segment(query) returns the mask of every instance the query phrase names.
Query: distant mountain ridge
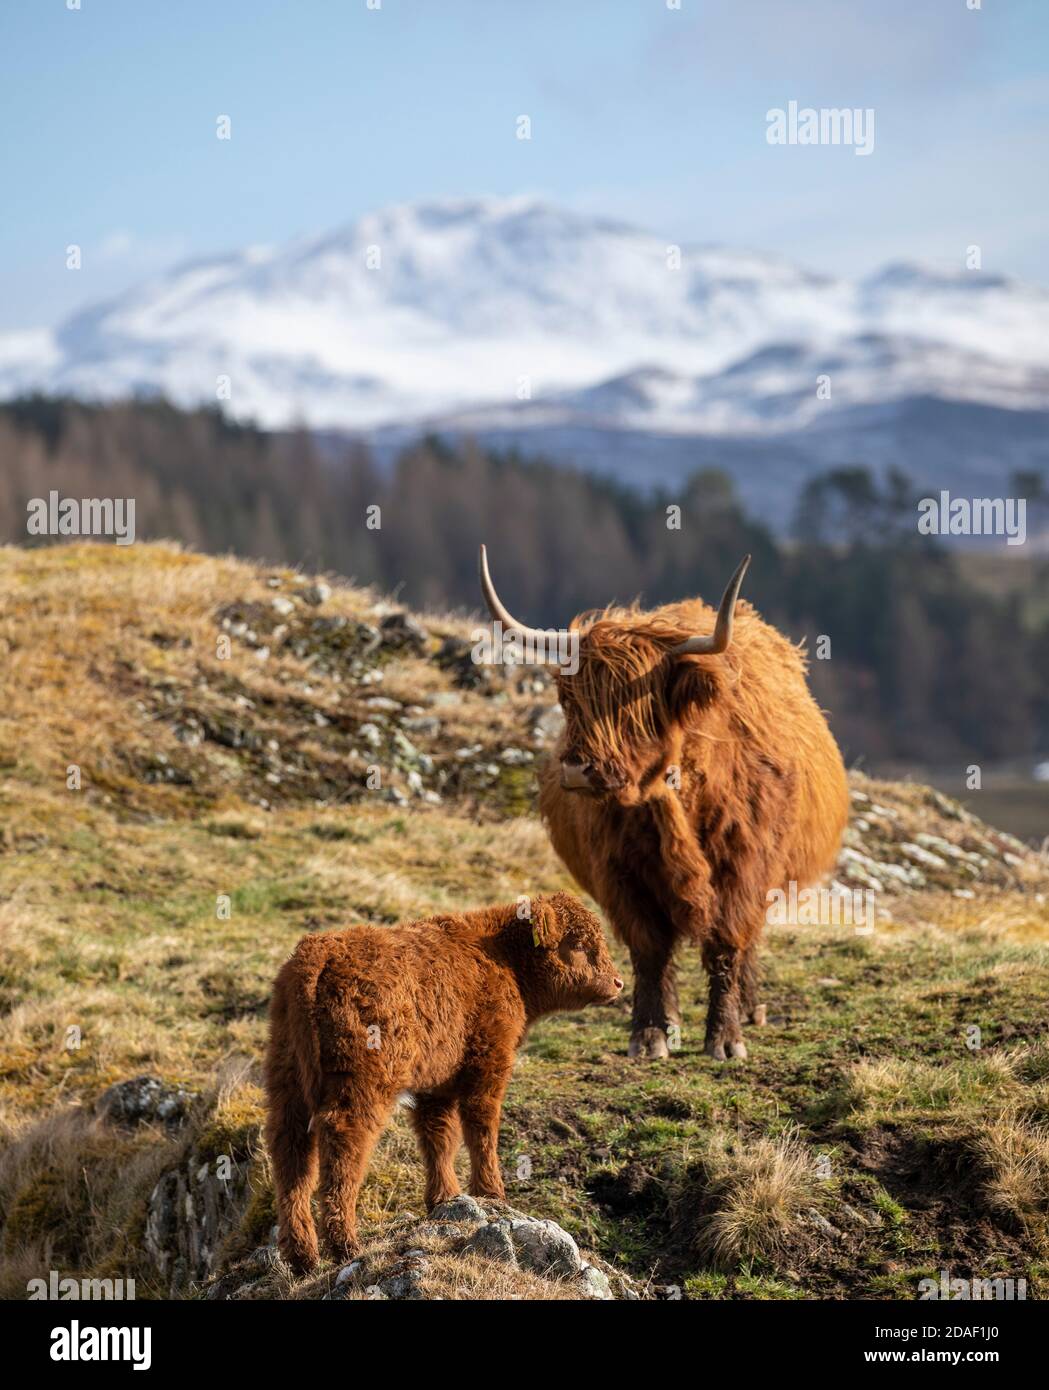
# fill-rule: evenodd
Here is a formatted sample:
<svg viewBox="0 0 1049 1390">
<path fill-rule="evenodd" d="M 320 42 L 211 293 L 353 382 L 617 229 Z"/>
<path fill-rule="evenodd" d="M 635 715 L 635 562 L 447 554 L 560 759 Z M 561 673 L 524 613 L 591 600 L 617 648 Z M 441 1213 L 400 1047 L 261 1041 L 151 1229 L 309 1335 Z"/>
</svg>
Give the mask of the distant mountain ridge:
<svg viewBox="0 0 1049 1390">
<path fill-rule="evenodd" d="M 859 417 L 881 434 L 913 401 L 987 407 L 1008 425 L 999 460 L 985 459 L 985 472 L 1045 462 L 1026 436 L 1049 408 L 1049 292 L 995 275 L 963 270 L 951 275 L 898 263 L 857 281 L 816 274 L 773 257 L 713 246 L 673 246 L 669 238 L 524 197 L 458 199 L 390 207 L 327 235 L 187 263 L 65 321 L 56 331 L 0 336 L 0 397 L 33 388 L 107 400 L 135 393 L 160 393 L 185 406 L 221 399 L 233 414 L 277 429 L 301 420 L 317 428 L 373 435 L 380 443 L 426 428 L 545 448 L 560 459 L 565 436 L 592 461 L 612 433 L 640 482 L 675 476 L 689 459 L 652 470 L 655 456 L 690 455 L 689 443 L 734 441 L 745 451 L 789 437 L 816 466 L 828 454 L 845 462 Z"/>
</svg>

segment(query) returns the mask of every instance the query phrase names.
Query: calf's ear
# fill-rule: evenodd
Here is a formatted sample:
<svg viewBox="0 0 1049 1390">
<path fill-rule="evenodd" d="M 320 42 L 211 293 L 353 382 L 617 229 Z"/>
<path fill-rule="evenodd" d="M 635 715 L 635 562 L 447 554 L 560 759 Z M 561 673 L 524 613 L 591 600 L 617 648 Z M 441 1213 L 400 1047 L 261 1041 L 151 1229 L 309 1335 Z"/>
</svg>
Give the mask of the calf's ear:
<svg viewBox="0 0 1049 1390">
<path fill-rule="evenodd" d="M 532 898 L 532 932 L 534 944 L 539 947 L 554 948 L 560 939 L 562 932 L 562 925 L 554 904 L 541 897 Z"/>
</svg>

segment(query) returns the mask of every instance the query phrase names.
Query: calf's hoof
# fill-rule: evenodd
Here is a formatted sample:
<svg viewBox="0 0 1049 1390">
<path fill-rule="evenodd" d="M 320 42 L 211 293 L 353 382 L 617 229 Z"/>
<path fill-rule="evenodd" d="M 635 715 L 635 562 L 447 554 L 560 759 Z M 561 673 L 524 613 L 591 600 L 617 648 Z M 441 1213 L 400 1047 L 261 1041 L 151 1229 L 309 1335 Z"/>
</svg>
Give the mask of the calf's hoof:
<svg viewBox="0 0 1049 1390">
<path fill-rule="evenodd" d="M 505 1188 L 501 1181 L 492 1180 L 488 1182 L 472 1182 L 469 1187 L 469 1195 L 475 1198 L 487 1198 L 502 1201 L 506 1200 Z"/>
<path fill-rule="evenodd" d="M 649 1027 L 631 1034 L 628 1050 L 628 1057 L 643 1059 L 661 1059 L 669 1057 L 670 1052 L 666 1034 L 662 1029 Z"/>
<path fill-rule="evenodd" d="M 425 1200 L 425 1206 L 428 1213 L 433 1211 L 437 1207 L 454 1200 L 462 1195 L 460 1187 L 455 1187 L 432 1194 L 427 1194 Z"/>
<path fill-rule="evenodd" d="M 299 1245 L 293 1245 L 278 1241 L 278 1247 L 282 1256 L 292 1272 L 297 1277 L 301 1278 L 311 1274 L 318 1264 L 318 1249 Z"/>
<path fill-rule="evenodd" d="M 742 1040 L 732 1041 L 726 1043 L 719 1040 L 705 1042 L 704 1054 L 718 1061 L 725 1061 L 731 1059 L 746 1059 L 748 1055 L 746 1046 Z"/>
<path fill-rule="evenodd" d="M 356 1237 L 339 1239 L 331 1238 L 327 1241 L 327 1253 L 334 1262 L 340 1265 L 345 1265 L 359 1256 L 361 1248 L 360 1243 Z"/>
<path fill-rule="evenodd" d="M 755 1026 L 765 1026 L 767 1023 L 767 1006 L 764 1004 L 758 1004 L 753 1007 L 746 1021 Z"/>
</svg>

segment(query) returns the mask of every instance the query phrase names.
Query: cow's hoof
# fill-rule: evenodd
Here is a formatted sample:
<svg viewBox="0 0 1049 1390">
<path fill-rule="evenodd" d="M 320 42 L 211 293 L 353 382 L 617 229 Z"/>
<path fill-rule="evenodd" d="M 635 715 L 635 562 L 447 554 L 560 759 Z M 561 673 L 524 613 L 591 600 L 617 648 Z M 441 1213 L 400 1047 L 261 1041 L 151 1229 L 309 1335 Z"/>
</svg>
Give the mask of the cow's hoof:
<svg viewBox="0 0 1049 1390">
<path fill-rule="evenodd" d="M 744 1042 L 741 1040 L 729 1044 L 728 1049 L 728 1053 L 730 1057 L 741 1059 L 746 1059 L 748 1055 L 746 1046 Z"/>
<path fill-rule="evenodd" d="M 725 1061 L 731 1058 L 746 1059 L 748 1053 L 745 1045 L 741 1040 L 727 1043 L 719 1041 L 708 1041 L 704 1047 L 704 1053 L 716 1061 Z"/>
<path fill-rule="evenodd" d="M 765 1026 L 767 1023 L 767 1006 L 764 1004 L 759 1004 L 754 1006 L 747 1021 L 754 1026 Z"/>
<path fill-rule="evenodd" d="M 632 1058 L 647 1059 L 662 1059 L 670 1056 L 667 1036 L 661 1028 L 646 1028 L 631 1035 L 628 1050 L 628 1056 Z"/>
</svg>

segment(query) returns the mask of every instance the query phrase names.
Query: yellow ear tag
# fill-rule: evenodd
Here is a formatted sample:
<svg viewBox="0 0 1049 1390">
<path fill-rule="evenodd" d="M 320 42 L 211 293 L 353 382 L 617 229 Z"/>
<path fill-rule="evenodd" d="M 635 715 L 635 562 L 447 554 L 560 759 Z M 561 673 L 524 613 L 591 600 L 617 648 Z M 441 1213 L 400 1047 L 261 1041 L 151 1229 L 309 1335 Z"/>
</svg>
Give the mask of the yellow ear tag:
<svg viewBox="0 0 1049 1390">
<path fill-rule="evenodd" d="M 540 902 L 534 903 L 536 911 L 533 922 L 533 942 L 536 947 L 541 947 L 547 945 L 548 929 L 547 914 L 549 910 L 546 905 Z"/>
</svg>

